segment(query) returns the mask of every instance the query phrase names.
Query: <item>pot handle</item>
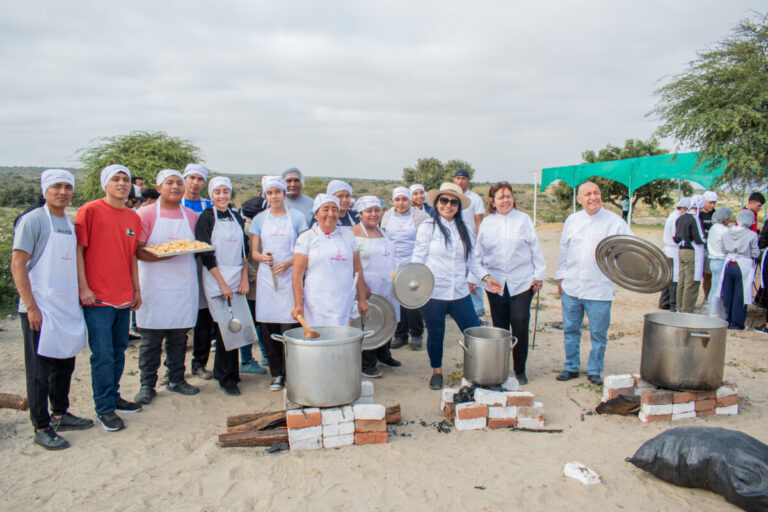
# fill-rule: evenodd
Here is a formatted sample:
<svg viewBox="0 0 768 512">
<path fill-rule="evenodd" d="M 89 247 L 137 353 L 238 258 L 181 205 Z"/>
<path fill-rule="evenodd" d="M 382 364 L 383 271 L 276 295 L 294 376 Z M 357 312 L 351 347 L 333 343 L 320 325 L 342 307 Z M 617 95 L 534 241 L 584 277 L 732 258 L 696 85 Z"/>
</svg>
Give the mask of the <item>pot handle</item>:
<svg viewBox="0 0 768 512">
<path fill-rule="evenodd" d="M 711 340 L 711 336 L 709 333 L 703 332 L 705 333 L 699 332 L 692 332 L 688 335 L 693 338 L 693 337 L 702 338 L 704 348 L 708 345 L 710 338 Z"/>
<path fill-rule="evenodd" d="M 368 331 L 363 331 L 362 338 L 363 340 L 365 337 L 369 337 L 374 335 L 375 333 L 375 331 L 371 330 L 366 330 Z"/>
<path fill-rule="evenodd" d="M 519 340 L 518 339 L 517 337 L 513 336 L 511 338 L 510 349 L 514 348 L 517 344 Z"/>
<path fill-rule="evenodd" d="M 283 342 L 281 343 L 285 343 L 285 338 L 283 335 L 277 334 L 271 334 L 271 338 L 276 341 Z"/>
<path fill-rule="evenodd" d="M 471 354 L 468 348 L 461 339 L 457 339 L 457 342 L 462 348 L 471 359 Z"/>
</svg>

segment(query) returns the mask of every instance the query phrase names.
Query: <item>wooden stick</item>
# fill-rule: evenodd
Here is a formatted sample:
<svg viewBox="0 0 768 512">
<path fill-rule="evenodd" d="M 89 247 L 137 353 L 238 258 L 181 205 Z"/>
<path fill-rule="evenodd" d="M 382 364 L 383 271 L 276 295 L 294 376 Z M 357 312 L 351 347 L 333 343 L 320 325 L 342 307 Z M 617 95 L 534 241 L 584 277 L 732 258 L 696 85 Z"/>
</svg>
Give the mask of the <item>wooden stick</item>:
<svg viewBox="0 0 768 512">
<path fill-rule="evenodd" d="M 279 411 L 258 418 L 254 420 L 239 424 L 228 428 L 228 432 L 251 432 L 264 430 L 270 427 L 274 428 L 280 426 L 285 426 L 286 415 L 285 411 Z"/>
<path fill-rule="evenodd" d="M 400 404 L 396 404 L 396 405 L 386 408 L 385 418 L 387 424 L 395 424 L 400 422 L 402 418 L 401 417 L 401 411 Z"/>
<path fill-rule="evenodd" d="M 220 447 L 242 447 L 265 446 L 271 446 L 279 443 L 288 441 L 288 433 L 287 429 L 271 429 L 258 432 L 228 432 L 219 434 L 219 443 Z"/>
<path fill-rule="evenodd" d="M 531 432 L 540 433 L 562 433 L 563 429 L 552 428 L 550 429 L 541 428 L 541 429 L 528 428 L 524 428 L 512 427 L 511 430 L 516 431 Z"/>
<path fill-rule="evenodd" d="M 28 402 L 27 398 L 14 394 L 0 393 L 0 408 L 8 408 L 23 411 L 28 409 Z"/>
<path fill-rule="evenodd" d="M 281 413 L 285 414 L 285 411 L 268 411 L 270 412 L 249 413 L 231 416 L 227 417 L 227 427 L 230 427 L 253 421 L 260 418 L 264 416 L 271 415 L 277 413 Z"/>
</svg>

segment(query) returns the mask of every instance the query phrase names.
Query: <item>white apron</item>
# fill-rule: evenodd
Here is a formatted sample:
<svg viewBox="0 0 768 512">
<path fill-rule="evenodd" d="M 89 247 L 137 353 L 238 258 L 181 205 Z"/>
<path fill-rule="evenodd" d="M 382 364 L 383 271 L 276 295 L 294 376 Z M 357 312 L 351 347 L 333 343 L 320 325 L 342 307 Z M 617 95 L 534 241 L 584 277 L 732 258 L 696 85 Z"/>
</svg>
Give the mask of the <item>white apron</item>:
<svg viewBox="0 0 768 512">
<path fill-rule="evenodd" d="M 138 261 L 139 280 L 142 292 L 142 305 L 136 312 L 137 327 L 147 329 L 177 329 L 194 327 L 197 319 L 199 300 L 197 269 L 193 253 L 171 257 L 152 262 Z M 182 219 L 161 218 L 160 201 L 157 201 L 157 215 L 152 231 L 146 244 L 150 245 L 164 243 L 175 240 L 195 239 L 186 214 L 181 205 Z"/>
<path fill-rule="evenodd" d="M 304 302 L 305 318 L 311 327 L 322 326 L 349 326 L 351 309 L 354 297 L 353 282 L 353 250 L 344 240 L 339 233 L 335 232 L 330 235 L 324 235 L 316 225 L 313 229 L 319 234 L 319 242 L 315 251 L 310 251 L 304 283 Z"/>
<path fill-rule="evenodd" d="M 737 262 L 742 275 L 744 306 L 752 304 L 752 288 L 755 276 L 755 264 L 752 258 L 734 253 L 731 253 L 726 256 L 722 274 L 717 290 L 717 297 L 721 297 L 723 284 L 727 267 L 731 261 Z"/>
<path fill-rule="evenodd" d="M 395 263 L 397 268 L 405 264 L 410 263 L 415 245 L 417 232 L 413 218 L 413 211 L 411 208 L 408 215 L 391 215 L 387 224 L 385 231 L 388 238 L 393 242 L 394 248 Z M 398 312 L 400 307 L 395 307 Z M 366 273 L 366 282 L 368 280 Z"/>
<path fill-rule="evenodd" d="M 48 206 L 43 206 L 49 221 L 50 233 L 46 245 L 41 256 L 35 265 L 29 272 L 29 278 L 33 295 L 42 315 L 42 322 L 37 353 L 41 356 L 58 359 L 65 359 L 73 357 L 86 346 L 86 328 L 83 312 L 79 302 L 76 255 L 76 238 L 74 226 L 70 220 L 66 218 L 71 234 L 58 233 L 54 230 Z"/>
<path fill-rule="evenodd" d="M 392 241 L 385 236 L 377 239 L 372 239 L 368 236 L 366 228 L 361 225 L 363 231 L 368 239 L 370 250 L 370 256 L 363 272 L 366 284 L 369 286 L 371 293 L 375 293 L 386 297 L 392 304 L 394 308 L 397 322 L 400 322 L 400 304 L 396 301 L 393 291 L 393 280 L 392 275 L 395 271 L 395 255 Z"/>
<path fill-rule="evenodd" d="M 245 254 L 243 240 L 243 231 L 234 214 L 231 210 L 232 222 L 218 222 L 217 210 L 213 208 L 214 220 L 214 227 L 211 234 L 211 244 L 215 249 L 215 256 L 218 270 L 233 293 L 231 301 L 232 307 L 232 314 L 230 314 L 227 301 L 221 297 L 222 293 L 221 289 L 215 278 L 207 268 L 203 268 L 203 284 L 211 316 L 218 323 L 224 345 L 228 351 L 255 343 L 253 321 L 245 295 L 237 293 L 241 280 Z M 242 329 L 236 333 L 231 332 L 228 327 L 232 315 L 242 323 Z"/>
<path fill-rule="evenodd" d="M 287 271 L 276 275 L 278 283 L 278 291 L 274 287 L 272 269 L 267 264 L 262 262 L 259 266 L 256 294 L 256 318 L 258 322 L 271 323 L 296 323 L 291 315 L 291 311 L 295 305 L 292 286 L 292 271 Z M 275 263 L 287 260 L 292 257 L 297 236 L 288 210 L 282 217 L 275 217 L 267 210 L 261 231 L 261 242 L 263 252 L 271 252 Z"/>
</svg>

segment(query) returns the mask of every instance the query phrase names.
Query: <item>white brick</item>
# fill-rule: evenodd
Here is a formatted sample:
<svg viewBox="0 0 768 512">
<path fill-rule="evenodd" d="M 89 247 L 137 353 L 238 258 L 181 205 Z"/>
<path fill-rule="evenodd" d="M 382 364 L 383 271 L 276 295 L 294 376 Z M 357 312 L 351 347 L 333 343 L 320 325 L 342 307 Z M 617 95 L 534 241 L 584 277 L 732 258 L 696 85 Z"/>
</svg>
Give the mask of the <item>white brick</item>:
<svg viewBox="0 0 768 512">
<path fill-rule="evenodd" d="M 359 404 L 368 405 L 375 403 L 374 402 L 374 397 L 372 396 L 361 396 L 360 398 L 355 401 L 350 405 L 354 406 Z"/>
<path fill-rule="evenodd" d="M 677 415 L 690 412 L 695 412 L 695 400 L 690 402 L 674 404 L 672 406 L 672 414 Z"/>
<path fill-rule="evenodd" d="M 542 402 L 534 401 L 532 409 L 533 409 L 533 416 L 538 417 L 539 417 L 543 416 L 544 412 L 544 407 Z"/>
<path fill-rule="evenodd" d="M 537 428 L 544 428 L 544 422 L 542 418 L 536 418 L 518 417 L 517 422 L 517 428 L 530 428 L 534 429 Z"/>
<path fill-rule="evenodd" d="M 502 384 L 502 388 L 506 391 L 516 391 L 520 389 L 520 385 L 518 380 L 516 378 L 512 377 L 508 377 L 508 379 Z"/>
<path fill-rule="evenodd" d="M 344 422 L 336 424 L 328 425 L 323 425 L 322 428 L 323 436 L 327 437 L 343 435 L 354 434 L 355 430 L 355 426 L 354 421 L 349 422 Z"/>
<path fill-rule="evenodd" d="M 736 395 L 738 394 L 738 387 L 734 384 L 731 384 L 722 386 L 716 390 L 716 398 L 722 398 L 727 396 Z"/>
<path fill-rule="evenodd" d="M 321 409 L 322 425 L 333 425 L 341 423 L 343 420 L 343 415 L 341 409 L 338 407 L 331 408 L 325 408 Z"/>
<path fill-rule="evenodd" d="M 638 379 L 636 383 L 634 391 L 634 395 L 641 395 L 643 391 L 656 389 L 656 386 L 642 379 Z"/>
<path fill-rule="evenodd" d="M 380 404 L 357 404 L 353 406 L 354 418 L 360 420 L 380 420 L 385 418 L 386 412 L 386 408 Z"/>
<path fill-rule="evenodd" d="M 292 441 L 289 443 L 291 451 L 299 451 L 308 450 L 319 449 L 323 447 L 323 441 L 322 437 L 318 438 L 305 439 L 297 441 Z"/>
<path fill-rule="evenodd" d="M 361 396 L 374 396 L 374 386 L 373 382 L 365 380 L 363 380 L 362 383 L 362 391 Z"/>
<path fill-rule="evenodd" d="M 323 446 L 326 448 L 334 448 L 343 446 L 354 445 L 354 432 L 350 434 L 330 436 L 323 439 Z"/>
<path fill-rule="evenodd" d="M 600 475 L 591 469 L 579 462 L 569 462 L 564 465 L 564 475 L 573 478 L 586 485 L 592 485 L 601 483 L 602 479 Z"/>
<path fill-rule="evenodd" d="M 673 404 L 663 404 L 657 405 L 641 404 L 641 412 L 647 415 L 665 415 L 673 413 Z"/>
<path fill-rule="evenodd" d="M 314 426 L 297 429 L 288 429 L 289 442 L 292 446 L 295 442 L 302 441 L 312 439 L 322 439 L 322 426 Z"/>
<path fill-rule="evenodd" d="M 462 377 L 461 383 L 461 387 L 473 386 L 474 384 L 470 381 L 464 377 Z"/>
<path fill-rule="evenodd" d="M 687 411 L 689 412 L 685 412 L 676 414 L 672 414 L 671 419 L 672 421 L 684 419 L 695 418 L 696 416 L 696 412 L 694 411 Z"/>
<path fill-rule="evenodd" d="M 441 394 L 441 399 L 446 403 L 454 403 L 454 395 L 460 391 L 456 388 L 443 388 Z"/>
<path fill-rule="evenodd" d="M 482 429 L 486 427 L 486 420 L 485 416 L 480 418 L 475 418 L 462 420 L 460 419 L 454 419 L 454 425 L 458 431 L 462 431 L 469 430 Z"/>
<path fill-rule="evenodd" d="M 508 406 L 502 407 L 492 406 L 488 408 L 488 418 L 499 419 L 508 419 L 517 417 L 518 407 L 516 406 Z"/>
<path fill-rule="evenodd" d="M 610 375 L 605 377 L 604 382 L 604 387 L 611 389 L 617 389 L 634 387 L 635 383 L 634 378 L 629 374 L 623 374 L 621 375 Z"/>
<path fill-rule="evenodd" d="M 286 416 L 295 416 L 293 415 L 303 416 L 308 415 L 314 413 L 319 413 L 321 409 L 314 407 L 306 407 L 296 410 L 291 410 L 286 412 Z"/>
<path fill-rule="evenodd" d="M 507 400 L 507 392 L 494 391 L 482 388 L 476 388 L 474 392 L 474 398 L 475 402 L 491 406 L 500 406 L 498 407 L 506 406 Z"/>
<path fill-rule="evenodd" d="M 738 404 L 733 404 L 733 405 L 725 407 L 720 407 L 716 408 L 716 414 L 721 415 L 734 415 L 738 414 Z"/>
<path fill-rule="evenodd" d="M 341 407 L 343 418 L 342 422 L 352 422 L 354 421 L 354 417 L 353 408 L 351 405 L 347 405 Z"/>
</svg>

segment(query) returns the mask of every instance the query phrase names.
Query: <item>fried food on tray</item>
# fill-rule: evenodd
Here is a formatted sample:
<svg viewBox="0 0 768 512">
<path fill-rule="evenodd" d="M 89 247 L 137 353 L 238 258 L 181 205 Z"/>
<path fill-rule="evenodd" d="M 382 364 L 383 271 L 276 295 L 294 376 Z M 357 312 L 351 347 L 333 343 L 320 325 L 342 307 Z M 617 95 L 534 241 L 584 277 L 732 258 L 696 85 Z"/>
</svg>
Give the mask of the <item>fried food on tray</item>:
<svg viewBox="0 0 768 512">
<path fill-rule="evenodd" d="M 155 244 L 146 246 L 145 249 L 157 255 L 164 255 L 190 251 L 197 251 L 212 250 L 213 248 L 210 244 L 196 240 L 190 241 L 188 238 L 183 240 L 176 240 L 160 244 Z"/>
</svg>

